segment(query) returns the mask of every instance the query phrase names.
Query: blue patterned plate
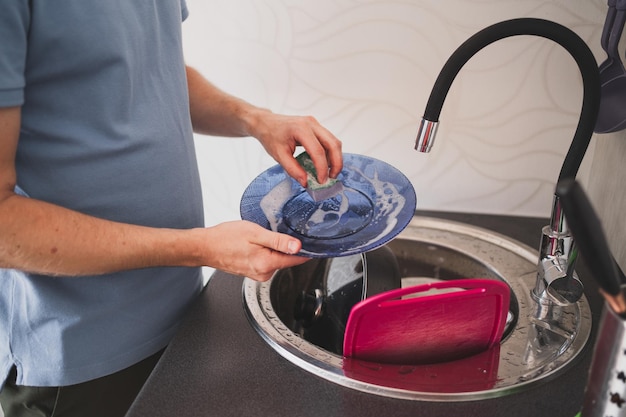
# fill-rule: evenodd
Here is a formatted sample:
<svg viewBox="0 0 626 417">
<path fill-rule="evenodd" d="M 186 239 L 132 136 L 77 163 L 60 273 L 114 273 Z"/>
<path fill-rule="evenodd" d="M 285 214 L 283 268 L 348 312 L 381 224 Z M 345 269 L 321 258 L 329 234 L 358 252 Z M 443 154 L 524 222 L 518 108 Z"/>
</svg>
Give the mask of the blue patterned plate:
<svg viewBox="0 0 626 417">
<path fill-rule="evenodd" d="M 343 190 L 332 197 L 316 203 L 303 187 L 293 179 L 278 165 L 271 167 L 254 179 L 244 192 L 240 205 L 240 211 L 242 219 L 251 221 L 271 230 L 291 235 L 301 240 L 302 249 L 299 255 L 310 257 L 339 257 L 370 251 L 386 243 L 403 230 L 413 217 L 416 207 L 416 195 L 412 184 L 400 171 L 386 163 L 366 156 L 344 153 L 343 168 L 337 179 L 343 183 Z"/>
</svg>

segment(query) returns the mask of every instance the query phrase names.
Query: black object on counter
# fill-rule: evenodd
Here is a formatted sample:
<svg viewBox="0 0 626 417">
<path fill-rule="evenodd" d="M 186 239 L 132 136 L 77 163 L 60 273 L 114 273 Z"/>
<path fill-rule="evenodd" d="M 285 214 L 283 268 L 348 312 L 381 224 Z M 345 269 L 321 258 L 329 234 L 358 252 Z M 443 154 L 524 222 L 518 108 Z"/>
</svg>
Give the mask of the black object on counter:
<svg viewBox="0 0 626 417">
<path fill-rule="evenodd" d="M 621 279 L 618 266 L 610 250 L 600 221 L 584 191 L 577 181 L 572 179 L 564 179 L 557 184 L 556 193 L 561 199 L 568 226 L 571 230 L 583 256 L 585 257 L 593 275 L 600 287 L 606 300 L 617 314 L 626 314 L 626 301 L 621 290 Z"/>
<path fill-rule="evenodd" d="M 626 128 L 626 70 L 620 56 L 619 45 L 626 20 L 626 0 L 608 0 L 609 6 L 601 39 L 601 44 L 608 57 L 600 64 L 599 68 L 601 87 L 601 99 L 597 122 L 594 130 L 598 133 L 608 133 L 620 131 Z"/>
</svg>

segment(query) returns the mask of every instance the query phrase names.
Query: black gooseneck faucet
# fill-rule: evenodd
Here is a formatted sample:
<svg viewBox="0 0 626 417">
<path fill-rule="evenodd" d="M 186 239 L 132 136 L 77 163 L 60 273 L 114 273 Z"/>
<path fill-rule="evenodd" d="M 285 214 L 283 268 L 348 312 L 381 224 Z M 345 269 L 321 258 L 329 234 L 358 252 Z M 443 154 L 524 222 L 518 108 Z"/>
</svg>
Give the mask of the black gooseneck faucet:
<svg viewBox="0 0 626 417">
<path fill-rule="evenodd" d="M 575 33 L 569 29 L 552 21 L 533 18 L 519 18 L 494 24 L 478 32 L 467 40 L 453 53 L 445 64 L 436 80 L 429 98 L 417 135 L 415 149 L 421 152 L 429 152 L 433 144 L 443 103 L 454 79 L 465 63 L 479 51 L 488 45 L 501 39 L 518 35 L 533 35 L 550 39 L 565 48 L 575 60 L 582 75 L 583 87 L 583 100 L 579 121 L 572 141 L 559 174 L 558 181 L 568 178 L 575 178 L 592 136 L 596 122 L 600 101 L 600 78 L 596 60 L 586 43 Z M 582 296 L 583 290 L 582 285 L 574 273 L 574 267 L 577 251 L 565 219 L 558 196 L 554 195 L 550 225 L 543 227 L 538 264 L 537 281 L 532 294 L 538 302 L 565 304 L 575 302 Z"/>
</svg>

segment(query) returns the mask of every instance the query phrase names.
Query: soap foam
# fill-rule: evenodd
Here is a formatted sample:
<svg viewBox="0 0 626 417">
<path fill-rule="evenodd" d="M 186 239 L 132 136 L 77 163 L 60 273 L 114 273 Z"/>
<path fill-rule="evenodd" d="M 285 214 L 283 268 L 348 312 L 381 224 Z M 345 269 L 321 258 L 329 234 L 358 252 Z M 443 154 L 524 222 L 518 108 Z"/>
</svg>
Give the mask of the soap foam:
<svg viewBox="0 0 626 417">
<path fill-rule="evenodd" d="M 370 245 L 384 238 L 392 232 L 397 224 L 397 217 L 402 211 L 406 203 L 406 199 L 393 184 L 387 181 L 383 181 L 378 178 L 378 171 L 374 171 L 373 178 L 369 178 L 360 170 L 352 168 L 373 186 L 375 197 L 376 213 L 370 224 L 375 224 L 379 222 L 385 222 L 384 228 L 379 234 L 365 242 L 360 243 L 350 242 L 350 248 L 334 248 L 334 252 L 341 249 L 353 251 Z M 283 222 L 282 213 L 283 206 L 293 195 L 292 179 L 287 178 L 278 184 L 265 196 L 260 200 L 260 207 L 270 224 L 270 229 L 277 232 L 279 225 Z M 327 214 L 331 213 L 337 216 L 337 220 L 333 224 L 340 222 L 343 215 L 348 212 L 350 205 L 344 189 L 340 194 L 341 202 L 339 210 L 328 211 L 323 209 L 321 204 L 308 220 L 312 226 L 327 221 Z M 315 254 L 302 249 L 301 254 Z"/>
</svg>

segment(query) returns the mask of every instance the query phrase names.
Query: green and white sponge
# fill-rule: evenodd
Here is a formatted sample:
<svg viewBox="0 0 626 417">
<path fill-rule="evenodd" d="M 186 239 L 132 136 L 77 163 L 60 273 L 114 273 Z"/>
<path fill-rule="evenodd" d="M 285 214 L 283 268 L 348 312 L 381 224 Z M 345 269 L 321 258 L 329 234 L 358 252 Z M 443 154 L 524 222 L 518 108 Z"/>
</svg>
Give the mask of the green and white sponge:
<svg viewBox="0 0 626 417">
<path fill-rule="evenodd" d="M 316 203 L 331 198 L 340 193 L 343 189 L 343 184 L 339 181 L 337 179 L 329 178 L 326 183 L 320 184 L 317 180 L 317 173 L 313 162 L 307 152 L 303 152 L 296 157 L 296 159 L 300 165 L 304 168 L 307 174 L 307 185 L 306 190 Z"/>
</svg>

